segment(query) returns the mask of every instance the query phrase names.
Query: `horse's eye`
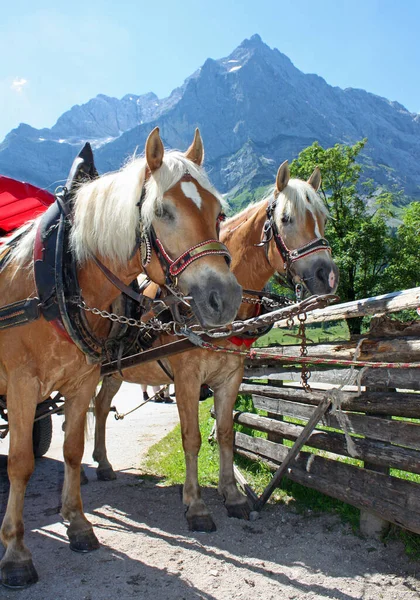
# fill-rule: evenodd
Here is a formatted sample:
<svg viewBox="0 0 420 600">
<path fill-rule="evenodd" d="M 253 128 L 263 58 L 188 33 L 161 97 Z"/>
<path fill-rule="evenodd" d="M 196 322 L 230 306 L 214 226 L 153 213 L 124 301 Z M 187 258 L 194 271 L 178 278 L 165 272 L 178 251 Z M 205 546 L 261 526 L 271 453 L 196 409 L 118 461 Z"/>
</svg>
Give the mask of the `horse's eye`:
<svg viewBox="0 0 420 600">
<path fill-rule="evenodd" d="M 285 224 L 291 223 L 292 221 L 289 215 L 283 215 L 281 219 L 282 223 Z"/>
<path fill-rule="evenodd" d="M 169 221 L 173 221 L 175 218 L 171 210 L 165 206 L 161 206 L 157 208 L 155 212 L 155 216 L 160 219 L 163 219 Z"/>
<path fill-rule="evenodd" d="M 218 225 L 216 226 L 220 226 L 221 223 L 226 220 L 226 214 L 224 212 L 220 212 L 217 218 L 216 224 Z"/>
</svg>

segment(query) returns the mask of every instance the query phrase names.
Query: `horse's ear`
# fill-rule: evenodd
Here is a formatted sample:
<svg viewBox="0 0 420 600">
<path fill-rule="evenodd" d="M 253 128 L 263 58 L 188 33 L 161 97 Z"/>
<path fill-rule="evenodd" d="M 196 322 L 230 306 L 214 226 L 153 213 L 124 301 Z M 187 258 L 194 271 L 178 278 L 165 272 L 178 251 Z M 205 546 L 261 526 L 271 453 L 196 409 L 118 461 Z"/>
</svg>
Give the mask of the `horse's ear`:
<svg viewBox="0 0 420 600">
<path fill-rule="evenodd" d="M 278 192 L 282 192 L 287 185 L 289 181 L 290 177 L 290 173 L 288 163 L 286 159 L 280 166 L 277 173 L 276 182 L 276 187 Z"/>
<path fill-rule="evenodd" d="M 156 127 L 149 135 L 146 142 L 145 151 L 146 158 L 147 164 L 151 172 L 153 172 L 161 167 L 163 161 L 164 151 L 164 147 L 161 139 L 159 133 L 159 127 Z"/>
<path fill-rule="evenodd" d="M 308 180 L 308 184 L 312 186 L 315 191 L 319 191 L 318 190 L 321 184 L 321 174 L 320 170 L 318 166 L 316 166 L 313 172 Z"/>
<path fill-rule="evenodd" d="M 86 143 L 82 149 L 74 160 L 66 183 L 66 187 L 69 192 L 72 191 L 75 185 L 94 179 L 99 176 L 95 166 L 92 149 L 89 143 Z"/>
<path fill-rule="evenodd" d="M 188 159 L 200 166 L 203 162 L 204 158 L 204 149 L 202 140 L 199 129 L 196 128 L 193 142 L 186 152 L 185 155 Z"/>
</svg>

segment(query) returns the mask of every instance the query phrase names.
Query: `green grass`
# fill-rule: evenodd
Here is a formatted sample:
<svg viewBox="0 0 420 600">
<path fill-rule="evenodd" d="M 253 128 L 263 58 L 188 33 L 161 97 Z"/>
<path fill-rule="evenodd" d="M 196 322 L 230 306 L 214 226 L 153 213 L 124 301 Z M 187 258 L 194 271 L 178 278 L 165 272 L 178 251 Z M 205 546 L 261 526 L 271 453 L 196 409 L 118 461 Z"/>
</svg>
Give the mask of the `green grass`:
<svg viewBox="0 0 420 600">
<path fill-rule="evenodd" d="M 183 484 L 185 479 L 185 465 L 181 437 L 180 427 L 178 424 L 172 431 L 150 449 L 142 466 L 151 474 L 162 476 L 164 485 Z M 200 485 L 213 487 L 217 487 L 219 462 L 217 444 L 208 444 L 207 439 L 210 434 L 214 421 L 210 414 L 214 399 L 210 398 L 199 404 L 199 411 L 200 429 L 203 441 L 199 459 L 199 479 Z"/>
<path fill-rule="evenodd" d="M 349 331 L 345 321 L 335 321 L 318 324 L 311 324 L 306 326 L 306 334 L 308 339 L 308 343 L 325 343 L 349 340 Z M 258 339 L 254 345 L 256 347 L 272 347 L 286 345 L 296 345 L 300 343 L 300 340 L 293 336 L 297 334 L 298 328 L 296 326 L 291 329 L 281 328 L 274 328 L 267 334 Z"/>
</svg>

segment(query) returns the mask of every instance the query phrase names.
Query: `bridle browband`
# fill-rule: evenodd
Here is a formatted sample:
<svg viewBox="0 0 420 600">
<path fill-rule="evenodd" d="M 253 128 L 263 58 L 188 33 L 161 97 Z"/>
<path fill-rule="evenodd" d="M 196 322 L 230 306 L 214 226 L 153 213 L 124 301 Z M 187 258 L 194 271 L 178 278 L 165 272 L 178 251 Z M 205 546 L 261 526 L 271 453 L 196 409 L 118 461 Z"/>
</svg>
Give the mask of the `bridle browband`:
<svg viewBox="0 0 420 600">
<path fill-rule="evenodd" d="M 326 250 L 331 253 L 331 248 L 327 240 L 323 237 L 317 238 L 302 246 L 291 251 L 287 246 L 277 227 L 274 216 L 278 198 L 273 196 L 268 202 L 266 213 L 267 217 L 263 227 L 262 236 L 262 241 L 255 246 L 264 247 L 267 260 L 270 264 L 268 253 L 269 242 L 274 238 L 277 249 L 282 258 L 284 264 L 285 276 L 278 274 L 281 283 L 294 290 L 297 295 L 302 295 L 302 284 L 305 285 L 304 282 L 294 269 L 295 262 L 314 253 Z M 297 277 L 298 282 L 294 281 Z"/>
</svg>

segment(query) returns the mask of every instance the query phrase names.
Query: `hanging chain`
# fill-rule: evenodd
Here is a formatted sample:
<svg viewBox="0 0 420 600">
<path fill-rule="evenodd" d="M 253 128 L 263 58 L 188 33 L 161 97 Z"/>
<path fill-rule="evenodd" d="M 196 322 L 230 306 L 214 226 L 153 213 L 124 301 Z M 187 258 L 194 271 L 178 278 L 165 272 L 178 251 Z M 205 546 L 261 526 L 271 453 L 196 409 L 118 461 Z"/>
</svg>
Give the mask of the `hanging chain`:
<svg viewBox="0 0 420 600">
<path fill-rule="evenodd" d="M 307 316 L 305 312 L 298 314 L 299 327 L 297 337 L 301 338 L 300 355 L 302 357 L 307 357 L 308 353 L 306 331 L 306 324 Z M 311 372 L 306 363 L 303 363 L 301 373 L 301 383 L 303 388 L 306 392 L 310 392 L 311 388 L 308 382 L 311 376 Z"/>
<path fill-rule="evenodd" d="M 296 304 L 287 305 L 266 314 L 244 320 L 234 320 L 231 325 L 204 331 L 197 330 L 197 326 L 188 327 L 175 321 L 164 323 L 155 318 L 145 322 L 88 306 L 82 299 L 75 303 L 83 310 L 121 324 L 138 327 L 139 329 L 166 333 L 170 335 L 177 336 L 192 334 L 196 339 L 193 343 L 200 346 L 199 340 L 202 333 L 214 339 L 225 339 L 233 335 L 238 335 L 244 332 L 254 331 L 271 324 L 281 319 L 287 319 L 287 324 L 292 326 L 295 315 L 299 320 L 299 330 L 297 335 L 301 340 L 301 356 L 307 356 L 307 342 L 305 328 L 306 312 L 326 306 L 337 297 L 329 294 L 322 296 L 312 296 Z M 307 369 L 302 375 L 304 389 L 310 390 L 307 381 L 311 375 Z"/>
</svg>

